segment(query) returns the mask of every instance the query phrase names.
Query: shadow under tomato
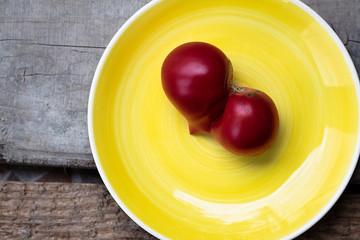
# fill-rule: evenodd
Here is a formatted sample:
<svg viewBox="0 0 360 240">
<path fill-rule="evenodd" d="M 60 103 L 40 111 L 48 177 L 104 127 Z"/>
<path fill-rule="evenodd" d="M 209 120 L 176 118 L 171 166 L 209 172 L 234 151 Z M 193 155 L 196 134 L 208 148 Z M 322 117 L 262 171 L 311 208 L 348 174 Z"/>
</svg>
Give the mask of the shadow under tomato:
<svg viewBox="0 0 360 240">
<path fill-rule="evenodd" d="M 255 156 L 242 156 L 233 154 L 229 152 L 228 153 L 233 155 L 233 157 L 237 158 L 239 162 L 243 162 L 242 163 L 246 162 L 247 165 L 271 165 L 275 163 L 280 157 L 285 150 L 286 148 L 286 140 L 283 133 L 283 129 L 279 129 L 279 133 L 273 145 L 267 150 L 263 153 L 259 155 Z M 214 141 L 214 139 L 212 135 L 205 133 L 197 133 L 193 135 L 195 136 L 203 139 L 207 139 L 210 141 Z"/>
</svg>

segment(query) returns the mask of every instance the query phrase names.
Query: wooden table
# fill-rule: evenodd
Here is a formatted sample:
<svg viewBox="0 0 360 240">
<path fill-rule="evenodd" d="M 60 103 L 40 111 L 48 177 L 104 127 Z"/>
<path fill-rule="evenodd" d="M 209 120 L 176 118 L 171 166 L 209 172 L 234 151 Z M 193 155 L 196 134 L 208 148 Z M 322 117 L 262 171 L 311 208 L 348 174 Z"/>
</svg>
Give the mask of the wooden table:
<svg viewBox="0 0 360 240">
<path fill-rule="evenodd" d="M 94 169 L 95 167 L 89 145 L 87 130 L 87 104 L 89 91 L 95 68 L 107 44 L 118 29 L 133 13 L 149 1 L 145 0 L 105 0 L 101 1 L 77 0 L 50 1 L 45 0 L 0 0 L 0 170 L 10 164 L 18 166 L 30 165 L 85 169 Z M 149 239 L 153 238 L 130 220 L 116 204 L 102 184 L 40 182 L 0 181 L 0 239 L 42 239 L 46 238 L 67 239 L 91 238 L 108 239 Z M 358 169 L 352 178 L 349 186 L 338 202 L 323 219 L 298 239 L 360 239 L 360 173 Z M 320 14 L 331 26 L 339 36 L 348 50 L 357 68 L 360 69 L 360 0 L 305 0 L 304 2 Z"/>
</svg>

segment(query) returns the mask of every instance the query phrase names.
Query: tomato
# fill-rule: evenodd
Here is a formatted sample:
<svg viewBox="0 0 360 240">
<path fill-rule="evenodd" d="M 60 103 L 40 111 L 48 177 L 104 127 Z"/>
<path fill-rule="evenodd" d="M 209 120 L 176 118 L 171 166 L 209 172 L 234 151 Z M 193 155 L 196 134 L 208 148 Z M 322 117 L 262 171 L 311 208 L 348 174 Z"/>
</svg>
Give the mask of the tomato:
<svg viewBox="0 0 360 240">
<path fill-rule="evenodd" d="M 211 133 L 220 144 L 226 149 L 234 154 L 243 155 L 257 155 L 262 153 L 268 149 L 274 142 L 278 133 L 279 125 L 279 115 L 275 104 L 267 94 L 258 90 L 249 88 L 236 88 L 237 90 L 230 95 L 223 113 L 211 126 Z"/>
<path fill-rule="evenodd" d="M 257 155 L 262 153 L 268 149 L 274 142 L 278 133 L 279 125 L 279 116 L 275 104 L 267 94 L 258 90 L 249 88 L 239 88 L 232 85 L 233 70 L 231 62 L 221 50 L 210 44 L 202 42 L 190 42 L 181 45 L 172 50 L 164 60 L 161 71 L 161 78 L 163 90 L 170 101 L 187 120 L 189 124 L 190 134 L 194 134 L 198 132 L 204 132 L 212 134 L 217 141 L 226 149 L 234 154 L 243 155 Z"/>
<path fill-rule="evenodd" d="M 232 79 L 232 64 L 225 54 L 218 48 L 210 44 L 202 42 L 188 42 L 177 47 L 169 53 L 163 63 L 161 71 L 162 86 L 165 93 L 170 101 L 187 120 L 189 124 L 190 133 L 193 134 L 197 132 L 205 132 L 210 133 L 210 124 L 222 114 L 230 92 L 230 82 Z"/>
</svg>

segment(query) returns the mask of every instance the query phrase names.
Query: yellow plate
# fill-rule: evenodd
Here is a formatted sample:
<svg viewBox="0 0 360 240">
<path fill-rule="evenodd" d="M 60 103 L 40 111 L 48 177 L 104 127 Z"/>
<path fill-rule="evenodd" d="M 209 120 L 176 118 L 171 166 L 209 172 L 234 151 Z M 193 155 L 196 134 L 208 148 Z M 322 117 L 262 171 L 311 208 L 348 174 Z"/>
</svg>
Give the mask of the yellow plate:
<svg viewBox="0 0 360 240">
<path fill-rule="evenodd" d="M 355 69 L 347 52 L 335 33 L 316 13 L 297 0 L 205 0 L 192 1 L 176 0 L 152 1 L 129 19 L 113 38 L 101 59 L 95 74 L 90 94 L 88 114 L 90 142 L 96 164 L 105 184 L 116 201 L 129 216 L 147 231 L 159 238 L 180 239 L 266 239 L 293 238 L 305 231 L 323 216 L 339 197 L 348 182 L 355 167 L 359 153 L 359 84 Z M 257 88 L 269 94 L 277 105 L 280 117 L 280 130 L 276 143 L 270 150 L 257 157 L 238 157 L 224 150 L 210 135 L 189 135 L 186 121 L 169 102 L 161 88 L 160 71 L 163 60 L 172 49 L 181 44 L 190 41 L 204 41 L 212 44 L 224 51 L 233 63 L 235 81 L 237 85 Z"/>
</svg>

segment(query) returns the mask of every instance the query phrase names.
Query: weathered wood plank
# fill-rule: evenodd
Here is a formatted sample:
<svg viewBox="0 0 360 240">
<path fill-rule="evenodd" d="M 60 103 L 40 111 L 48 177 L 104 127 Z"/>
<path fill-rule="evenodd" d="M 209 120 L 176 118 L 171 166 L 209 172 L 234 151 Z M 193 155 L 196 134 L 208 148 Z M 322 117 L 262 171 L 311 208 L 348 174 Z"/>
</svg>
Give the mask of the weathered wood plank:
<svg viewBox="0 0 360 240">
<path fill-rule="evenodd" d="M 25 183 L 0 181 L 0 239 L 41 239 L 45 238 L 68 239 L 87 239 L 91 238 L 102 239 L 155 239 L 134 223 L 118 206 L 109 194 L 104 186 L 99 184 L 40 183 Z M 360 199 L 358 194 L 344 194 L 332 210 L 317 224 L 297 239 L 301 240 L 342 239 L 351 240 L 360 239 Z"/>
<path fill-rule="evenodd" d="M 78 0 L 52 1 L 38 0 L 34 1 L 16 0 L 1 0 L 0 7 L 0 162 L 5 163 L 46 165 L 95 168 L 88 141 L 86 121 L 86 109 L 89 91 L 93 74 L 96 66 L 105 47 L 113 35 L 124 22 L 137 10 L 150 0 L 114 0 L 96 1 Z M 360 5 L 360 0 L 349 0 L 345 2 L 340 0 L 304 0 L 304 2 L 318 12 L 337 32 L 349 51 L 357 68 L 360 69 Z M 360 172 L 356 172 L 352 182 L 360 183 Z"/>
<path fill-rule="evenodd" d="M 31 183 L 9 182 L 0 181 L 0 239 L 88 239 L 92 238 L 101 239 L 154 239 L 134 223 L 118 206 L 109 194 L 103 185 L 87 184 L 36 183 Z"/>
<path fill-rule="evenodd" d="M 86 116 L 88 96 L 93 75 L 97 64 L 106 46 L 113 35 L 128 18 L 149 0 L 123 0 L 89 1 L 85 0 L 69 1 L 42 1 L 9 0 L 0 2 L 0 162 L 75 167 L 95 167 L 89 146 Z"/>
</svg>

